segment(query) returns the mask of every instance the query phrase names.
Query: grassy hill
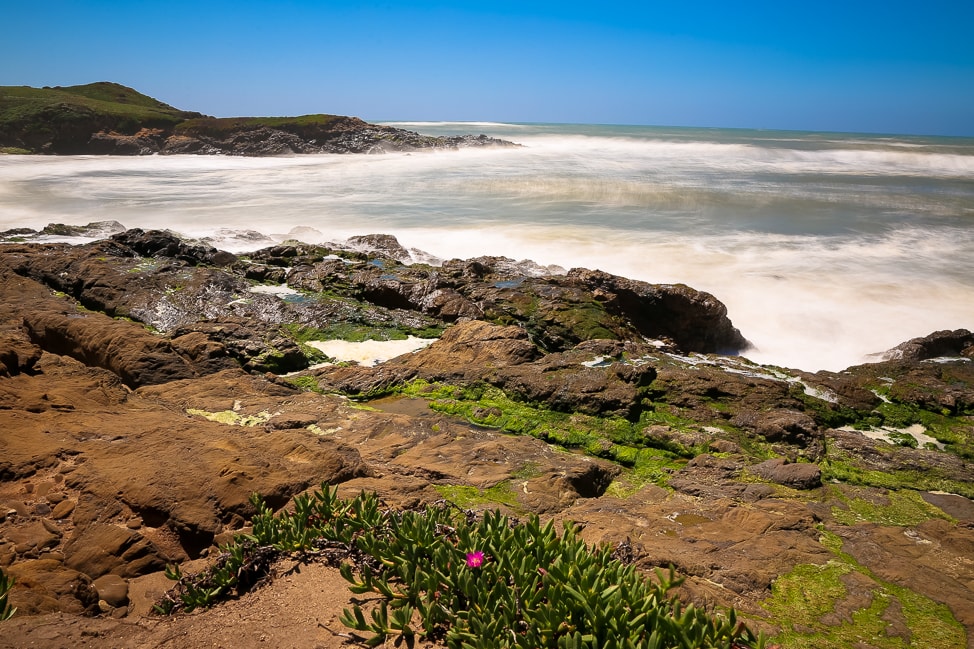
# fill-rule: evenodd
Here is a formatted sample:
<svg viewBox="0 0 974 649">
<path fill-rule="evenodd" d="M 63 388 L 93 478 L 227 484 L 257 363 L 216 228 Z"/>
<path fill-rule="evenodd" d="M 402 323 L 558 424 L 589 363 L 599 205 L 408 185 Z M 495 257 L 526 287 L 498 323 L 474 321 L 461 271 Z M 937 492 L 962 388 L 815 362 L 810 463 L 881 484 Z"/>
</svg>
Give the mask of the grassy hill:
<svg viewBox="0 0 974 649">
<path fill-rule="evenodd" d="M 305 153 L 366 153 L 474 146 L 515 146 L 511 143 L 480 136 L 433 137 L 387 126 L 370 124 L 354 117 L 325 114 L 316 114 L 293 117 L 240 117 L 216 118 L 181 110 L 116 83 L 99 82 L 85 85 L 59 87 L 0 86 L 0 153 L 148 155 L 156 153 L 171 154 L 286 155 Z"/>
<path fill-rule="evenodd" d="M 143 128 L 155 128 L 170 130 L 185 120 L 202 117 L 200 113 L 183 111 L 119 84 L 108 82 L 99 82 L 77 86 L 36 88 L 25 86 L 0 86 L 0 147 L 16 148 L 33 152 L 48 151 L 58 153 L 82 152 L 92 133 L 106 130 L 131 135 Z"/>
</svg>

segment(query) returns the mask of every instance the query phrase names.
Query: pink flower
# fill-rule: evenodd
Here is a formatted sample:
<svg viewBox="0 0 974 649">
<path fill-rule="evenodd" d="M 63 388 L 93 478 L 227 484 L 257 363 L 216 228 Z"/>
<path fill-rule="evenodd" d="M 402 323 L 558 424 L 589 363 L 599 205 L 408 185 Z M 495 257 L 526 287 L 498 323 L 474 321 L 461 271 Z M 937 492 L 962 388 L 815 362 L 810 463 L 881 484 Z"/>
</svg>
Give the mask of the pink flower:
<svg viewBox="0 0 974 649">
<path fill-rule="evenodd" d="M 481 567 L 484 561 L 484 553 L 480 551 L 475 552 L 471 552 L 466 554 L 466 562 L 468 567 L 473 568 Z"/>
</svg>

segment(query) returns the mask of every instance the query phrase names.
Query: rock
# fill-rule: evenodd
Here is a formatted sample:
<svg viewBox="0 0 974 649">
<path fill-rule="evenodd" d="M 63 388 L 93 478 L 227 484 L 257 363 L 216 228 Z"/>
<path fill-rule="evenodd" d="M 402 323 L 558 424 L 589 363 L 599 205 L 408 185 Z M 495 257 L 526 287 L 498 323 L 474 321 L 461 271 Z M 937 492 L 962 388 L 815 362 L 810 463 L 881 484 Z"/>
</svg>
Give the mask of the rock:
<svg viewBox="0 0 974 649">
<path fill-rule="evenodd" d="M 61 611 L 74 614 L 90 614 L 97 606 L 97 596 L 88 577 L 52 559 L 35 559 L 16 563 L 5 569 L 6 573 L 15 579 L 17 585 L 10 595 L 10 604 L 18 608 L 18 615 L 35 615 L 50 611 Z"/>
<path fill-rule="evenodd" d="M 51 513 L 51 517 L 57 520 L 66 518 L 72 514 L 75 508 L 76 504 L 73 500 L 63 500 L 55 506 Z"/>
<path fill-rule="evenodd" d="M 26 314 L 24 318 L 24 326 L 32 342 L 46 351 L 73 357 L 88 365 L 105 368 L 115 373 L 130 387 L 155 384 L 196 376 L 192 366 L 174 351 L 169 342 L 146 332 L 143 328 L 131 323 L 119 322 L 100 314 L 66 314 L 47 311 Z"/>
<path fill-rule="evenodd" d="M 119 572 L 124 576 L 132 577 L 164 569 L 168 561 L 175 559 L 160 550 L 156 545 L 134 532 L 117 526 L 97 523 L 87 526 L 70 540 L 65 547 L 65 565 L 96 579 L 111 572 Z"/>
<path fill-rule="evenodd" d="M 125 227 L 117 221 L 108 221 L 92 222 L 86 225 L 81 225 L 49 224 L 40 231 L 40 235 L 71 237 L 102 238 L 110 236 L 124 231 Z"/>
<path fill-rule="evenodd" d="M 159 572 L 167 563 L 213 560 L 216 542 L 229 540 L 252 516 L 251 493 L 261 493 L 273 509 L 326 482 L 346 495 L 375 489 L 387 507 L 417 507 L 444 499 L 579 523 L 588 543 L 629 543 L 632 558 L 642 570 L 672 565 L 686 578 L 680 596 L 703 607 L 730 606 L 758 617 L 775 581 L 799 567 L 856 558 L 865 568 L 842 576 L 848 596 L 813 624 L 836 625 L 882 591 L 889 598 L 888 627 L 902 636 L 911 625 L 873 573 L 911 590 L 922 573 L 924 593 L 974 630 L 965 590 L 974 581 L 970 499 L 932 489 L 966 492 L 974 477 L 969 459 L 974 376 L 970 360 L 899 358 L 832 373 L 808 373 L 763 367 L 738 357 L 682 351 L 740 345 L 720 303 L 687 287 L 649 285 L 579 268 L 568 273 L 500 257 L 404 265 L 402 248 L 392 237 L 368 237 L 372 253 L 289 242 L 219 266 L 214 248 L 167 233 L 136 232 L 83 246 L 4 244 L 0 265 L 0 401 L 5 434 L 0 442 L 0 564 L 24 575 L 11 597 L 23 611 L 64 610 L 140 615 L 151 608 L 149 590 L 133 585 L 131 614 L 121 594 L 110 595 L 102 583 L 153 581 L 153 598 L 169 586 Z M 370 367 L 320 367 L 295 376 L 266 375 L 308 365 L 298 341 L 344 327 L 377 335 L 443 331 L 441 338 L 423 350 Z M 469 403 L 471 420 L 433 412 L 422 398 L 395 396 L 405 382 L 418 378 L 456 388 L 499 389 L 511 400 L 532 406 L 546 425 L 562 422 L 572 431 L 549 436 L 569 445 L 568 450 L 480 425 L 507 415 L 505 401 Z M 934 424 L 945 450 L 905 448 L 870 439 L 854 429 L 912 418 Z M 870 508 L 884 508 L 906 497 L 868 484 L 892 478 L 924 496 L 910 526 L 870 522 Z M 390 394 L 358 408 L 343 396 L 298 390 L 294 384 L 361 397 Z M 273 282 L 263 294 L 249 291 L 254 280 Z M 849 546 L 847 555 L 833 553 L 836 537 Z M 828 489 L 819 489 L 823 469 L 829 472 Z M 627 467 L 592 456 L 619 458 Z M 863 484 L 842 483 L 847 473 Z"/>
<path fill-rule="evenodd" d="M 608 311 L 631 321 L 640 333 L 649 338 L 670 338 L 685 352 L 736 354 L 747 349 L 750 345 L 727 317 L 726 307 L 713 296 L 683 285 L 652 285 L 611 275 L 603 272 L 584 269 L 574 269 L 568 272 L 568 279 L 577 281 L 592 290 Z"/>
<path fill-rule="evenodd" d="M 925 337 L 911 339 L 882 354 L 882 360 L 903 360 L 920 361 L 933 358 L 965 356 L 969 358 L 974 358 L 974 333 L 963 328 L 951 331 L 947 330 L 935 332 Z"/>
<path fill-rule="evenodd" d="M 217 266 L 227 266 L 236 261 L 236 256 L 201 243 L 189 243 L 185 242 L 171 232 L 156 230 L 145 231 L 136 227 L 114 235 L 112 239 L 128 247 L 143 257 L 151 257 L 174 258 L 193 265 L 207 264 Z"/>
<path fill-rule="evenodd" d="M 0 333 L 0 376 L 13 376 L 25 372 L 29 373 L 39 360 L 42 350 L 23 335 L 18 333 Z"/>
<path fill-rule="evenodd" d="M 807 448 L 823 438 L 822 432 L 813 418 L 805 413 L 788 410 L 775 410 L 757 414 L 754 420 L 755 431 L 771 442 L 783 441 Z"/>
<path fill-rule="evenodd" d="M 61 542 L 61 532 L 55 528 L 53 531 L 44 525 L 42 521 L 34 521 L 8 530 L 5 535 L 7 541 L 13 543 L 18 554 L 32 554 L 36 556 L 42 550 L 55 547 Z"/>
<path fill-rule="evenodd" d="M 889 443 L 871 439 L 858 432 L 834 429 L 826 431 L 826 442 L 831 457 L 844 461 L 851 461 L 863 470 L 887 473 L 906 472 L 914 472 L 941 476 L 964 483 L 974 482 L 974 465 L 956 455 L 939 451 L 901 447 L 892 448 Z"/>
<path fill-rule="evenodd" d="M 482 381 L 497 386 L 513 397 L 526 402 L 540 404 L 555 411 L 637 417 L 642 410 L 641 393 L 657 375 L 651 364 L 634 364 L 619 360 L 625 355 L 637 356 L 646 350 L 637 346 L 614 341 L 590 341 L 579 345 L 569 352 L 543 355 L 529 340 L 526 332 L 518 327 L 502 327 L 479 321 L 465 321 L 446 330 L 441 338 L 422 350 L 387 362 L 376 368 L 353 367 L 325 368 L 315 371 L 321 387 L 351 394 L 368 394 L 383 391 L 414 378 L 470 384 Z"/>
<path fill-rule="evenodd" d="M 350 237 L 347 241 L 348 245 L 357 250 L 380 253 L 382 256 L 390 258 L 400 262 L 408 262 L 412 261 L 411 255 L 398 241 L 394 236 L 383 234 L 369 234 Z"/>
<path fill-rule="evenodd" d="M 963 522 L 967 523 L 974 522 L 974 501 L 965 497 L 953 494 L 923 492 L 921 494 L 924 500 L 940 509 L 949 515 Z"/>
<path fill-rule="evenodd" d="M 100 600 L 105 602 L 109 605 L 114 608 L 125 606 L 128 604 L 128 584 L 126 580 L 119 576 L 114 574 L 108 574 L 94 580 L 92 584 Z"/>
<path fill-rule="evenodd" d="M 813 489 L 821 486 L 821 470 L 818 465 L 810 463 L 790 463 L 782 458 L 774 458 L 753 466 L 749 470 L 756 475 L 772 482 L 797 489 Z"/>
</svg>

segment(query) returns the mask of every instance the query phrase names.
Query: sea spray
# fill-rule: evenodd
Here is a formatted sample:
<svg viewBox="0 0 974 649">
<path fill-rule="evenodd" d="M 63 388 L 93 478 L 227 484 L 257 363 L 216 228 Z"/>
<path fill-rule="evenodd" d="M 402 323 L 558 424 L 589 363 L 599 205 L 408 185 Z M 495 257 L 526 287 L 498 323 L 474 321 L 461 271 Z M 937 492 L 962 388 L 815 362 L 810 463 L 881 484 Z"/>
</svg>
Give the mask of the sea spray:
<svg viewBox="0 0 974 649">
<path fill-rule="evenodd" d="M 227 234 L 254 230 L 279 241 L 297 235 L 312 243 L 369 233 L 390 233 L 404 245 L 444 258 L 500 255 L 562 266 L 595 268 L 654 283 L 683 283 L 714 294 L 727 305 L 732 321 L 756 347 L 746 355 L 756 361 L 810 370 L 844 368 L 907 339 L 941 329 L 974 328 L 974 139 L 636 127 L 470 124 L 408 125 L 427 134 L 481 131 L 523 143 L 524 148 L 407 154 L 246 158 L 182 156 L 144 158 L 0 156 L 0 229 L 115 219 L 128 227 L 167 228 L 193 237 L 214 237 L 214 245 L 240 252 L 255 242 Z"/>
</svg>

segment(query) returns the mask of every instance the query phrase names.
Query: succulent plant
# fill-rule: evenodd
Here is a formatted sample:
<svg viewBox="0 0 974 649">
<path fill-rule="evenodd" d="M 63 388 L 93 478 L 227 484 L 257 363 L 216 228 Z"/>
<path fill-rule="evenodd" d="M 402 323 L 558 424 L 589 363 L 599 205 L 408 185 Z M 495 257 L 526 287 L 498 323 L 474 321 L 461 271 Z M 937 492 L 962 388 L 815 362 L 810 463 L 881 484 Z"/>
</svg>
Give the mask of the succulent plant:
<svg viewBox="0 0 974 649">
<path fill-rule="evenodd" d="M 367 613 L 358 603 L 342 611 L 341 622 L 359 633 L 366 646 L 377 646 L 395 637 L 439 640 L 456 649 L 519 648 L 620 648 L 739 649 L 764 646 L 764 640 L 739 623 L 733 610 L 719 616 L 683 603 L 669 591 L 681 582 L 672 571 L 657 571 L 655 581 L 614 557 L 612 547 L 585 545 L 572 524 L 566 523 L 562 531 L 532 515 L 523 523 L 493 510 L 479 515 L 444 504 L 398 512 L 382 508 L 377 495 L 364 492 L 352 499 L 338 499 L 337 490 L 324 485 L 320 490 L 294 498 L 293 509 L 275 514 L 258 495 L 251 499 L 256 510 L 250 534 L 238 534 L 208 571 L 185 577 L 175 565 L 166 574 L 178 584 L 156 608 L 162 614 L 208 606 L 232 592 L 244 590 L 267 574 L 275 557 L 297 554 L 320 556 L 336 564 L 354 594 L 376 594 L 378 602 Z"/>
<path fill-rule="evenodd" d="M 14 579 L 9 577 L 0 569 L 0 622 L 9 619 L 13 616 L 17 609 L 9 605 L 8 600 L 8 594 L 13 587 Z"/>
</svg>

